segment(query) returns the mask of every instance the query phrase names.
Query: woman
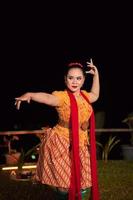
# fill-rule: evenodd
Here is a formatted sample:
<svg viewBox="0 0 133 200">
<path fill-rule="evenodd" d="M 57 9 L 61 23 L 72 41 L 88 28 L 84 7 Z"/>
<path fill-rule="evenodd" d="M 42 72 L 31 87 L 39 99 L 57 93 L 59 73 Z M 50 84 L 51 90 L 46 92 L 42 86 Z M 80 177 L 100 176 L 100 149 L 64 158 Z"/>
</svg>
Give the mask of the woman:
<svg viewBox="0 0 133 200">
<path fill-rule="evenodd" d="M 95 144 L 94 125 L 93 110 L 91 104 L 97 100 L 99 96 L 99 76 L 97 68 L 93 63 L 91 58 L 90 62 L 87 62 L 88 71 L 84 73 L 84 67 L 79 63 L 70 63 L 67 67 L 65 75 L 65 82 L 67 89 L 63 91 L 55 91 L 51 94 L 40 92 L 34 93 L 30 92 L 26 93 L 19 97 L 15 98 L 16 100 L 15 104 L 18 110 L 22 101 L 27 101 L 29 104 L 31 100 L 34 101 L 55 107 L 57 111 L 59 116 L 59 120 L 57 125 L 50 129 L 45 130 L 45 133 L 41 143 L 39 157 L 37 165 L 36 176 L 37 181 L 40 181 L 41 183 L 55 187 L 57 191 L 57 199 L 67 199 L 72 200 L 79 199 L 77 200 L 85 199 L 85 196 L 91 196 L 90 190 L 92 190 L 92 199 L 99 200 L 97 182 L 96 167 Z M 81 89 L 85 81 L 86 73 L 93 74 L 93 79 L 92 86 L 90 92 Z M 88 138 L 88 126 L 90 129 L 90 133 Z M 89 126 L 89 122 L 91 123 Z"/>
</svg>

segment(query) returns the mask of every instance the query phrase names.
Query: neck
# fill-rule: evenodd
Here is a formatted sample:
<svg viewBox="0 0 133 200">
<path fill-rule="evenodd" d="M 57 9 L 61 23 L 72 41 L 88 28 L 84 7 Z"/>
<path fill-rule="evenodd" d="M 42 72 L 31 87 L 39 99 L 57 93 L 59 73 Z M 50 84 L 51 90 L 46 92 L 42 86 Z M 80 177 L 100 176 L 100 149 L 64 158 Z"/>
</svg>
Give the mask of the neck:
<svg viewBox="0 0 133 200">
<path fill-rule="evenodd" d="M 80 95 L 80 90 L 74 92 L 68 89 L 67 90 L 71 93 L 72 93 L 75 97 Z"/>
</svg>

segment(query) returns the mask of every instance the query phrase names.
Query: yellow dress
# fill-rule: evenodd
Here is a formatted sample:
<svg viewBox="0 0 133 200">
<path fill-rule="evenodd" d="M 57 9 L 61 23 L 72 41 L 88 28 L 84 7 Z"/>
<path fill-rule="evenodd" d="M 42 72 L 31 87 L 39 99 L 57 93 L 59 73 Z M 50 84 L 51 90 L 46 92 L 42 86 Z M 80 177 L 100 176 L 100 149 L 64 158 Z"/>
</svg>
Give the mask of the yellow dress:
<svg viewBox="0 0 133 200">
<path fill-rule="evenodd" d="M 58 96 L 60 103 L 58 107 L 56 107 L 57 113 L 58 111 L 59 120 L 58 124 L 51 129 L 48 129 L 45 133 L 40 146 L 40 150 L 36 173 L 36 180 L 41 182 L 41 183 L 57 187 L 69 188 L 70 184 L 71 166 L 71 136 L 71 128 L 69 124 L 70 114 L 70 102 L 69 97 L 66 91 L 55 91 L 51 94 Z M 85 125 L 88 121 L 92 112 L 92 107 L 83 97 L 79 95 L 76 99 L 78 107 L 79 129 L 79 153 L 80 159 L 81 181 L 81 188 L 84 189 L 92 186 L 91 179 L 90 159 L 89 144 L 88 131 Z M 82 92 L 89 98 L 89 93 L 84 90 Z"/>
</svg>

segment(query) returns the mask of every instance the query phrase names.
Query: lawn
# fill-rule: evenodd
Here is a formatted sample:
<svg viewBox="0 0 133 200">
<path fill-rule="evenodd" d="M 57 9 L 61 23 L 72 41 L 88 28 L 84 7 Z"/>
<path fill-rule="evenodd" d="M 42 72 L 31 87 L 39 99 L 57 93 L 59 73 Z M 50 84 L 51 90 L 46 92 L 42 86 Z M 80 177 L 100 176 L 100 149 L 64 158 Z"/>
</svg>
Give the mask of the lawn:
<svg viewBox="0 0 133 200">
<path fill-rule="evenodd" d="M 132 200 L 133 198 L 133 161 L 115 160 L 110 160 L 106 163 L 105 164 L 102 160 L 98 161 L 98 167 L 99 185 L 101 200 Z M 6 172 L 0 171 L 0 200 L 50 200 L 49 191 L 48 187 L 42 185 L 36 184 L 31 183 L 33 182 L 25 181 L 16 181 L 10 180 L 8 175 Z"/>
<path fill-rule="evenodd" d="M 101 161 L 98 162 L 98 166 L 99 182 L 100 192 L 101 196 L 101 200 L 133 200 L 133 161 L 127 161 L 121 160 L 111 161 L 111 160 L 106 163 L 106 164 Z"/>
</svg>

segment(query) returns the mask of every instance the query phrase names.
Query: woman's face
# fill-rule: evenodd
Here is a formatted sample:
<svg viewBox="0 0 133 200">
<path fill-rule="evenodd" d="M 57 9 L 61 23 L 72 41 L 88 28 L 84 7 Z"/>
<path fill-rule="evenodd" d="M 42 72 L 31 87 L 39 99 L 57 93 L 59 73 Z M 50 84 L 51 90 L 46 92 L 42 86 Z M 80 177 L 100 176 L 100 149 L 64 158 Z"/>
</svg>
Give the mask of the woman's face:
<svg viewBox="0 0 133 200">
<path fill-rule="evenodd" d="M 70 91 L 74 93 L 78 93 L 83 85 L 85 80 L 84 74 L 83 73 L 81 69 L 77 68 L 73 68 L 69 70 L 67 76 L 65 78 L 65 82 L 67 87 Z"/>
</svg>

